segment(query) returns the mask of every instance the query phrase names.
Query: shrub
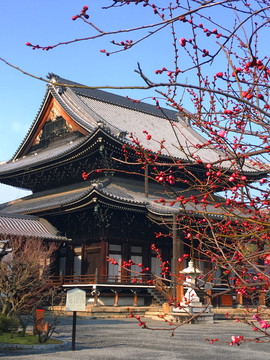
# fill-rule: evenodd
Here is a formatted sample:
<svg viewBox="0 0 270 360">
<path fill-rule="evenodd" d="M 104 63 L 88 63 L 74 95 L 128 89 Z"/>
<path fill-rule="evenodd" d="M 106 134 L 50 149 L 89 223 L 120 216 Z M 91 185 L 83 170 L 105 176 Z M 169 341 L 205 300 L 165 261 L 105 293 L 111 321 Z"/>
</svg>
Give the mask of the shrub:
<svg viewBox="0 0 270 360">
<path fill-rule="evenodd" d="M 19 320 L 13 317 L 9 317 L 4 315 L 0 315 L 0 334 L 1 334 L 5 332 L 14 332 L 18 331 L 19 325 Z"/>
</svg>

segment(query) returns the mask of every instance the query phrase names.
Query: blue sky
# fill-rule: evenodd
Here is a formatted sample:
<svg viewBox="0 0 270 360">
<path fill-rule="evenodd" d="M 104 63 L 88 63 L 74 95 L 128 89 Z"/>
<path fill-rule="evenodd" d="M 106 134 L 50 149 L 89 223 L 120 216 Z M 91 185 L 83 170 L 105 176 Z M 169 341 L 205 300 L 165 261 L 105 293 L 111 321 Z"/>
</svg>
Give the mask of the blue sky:
<svg viewBox="0 0 270 360">
<path fill-rule="evenodd" d="M 5 60 L 29 73 L 43 77 L 52 72 L 66 78 L 89 85 L 138 85 L 143 83 L 134 72 L 138 61 L 153 73 L 155 66 L 163 65 L 160 61 L 164 50 L 155 45 L 151 45 L 150 42 L 124 54 L 118 54 L 108 57 L 99 51 L 107 46 L 108 40 L 104 39 L 88 42 L 83 42 L 57 48 L 51 51 L 33 50 L 25 45 L 26 41 L 43 46 L 51 45 L 59 42 L 96 34 L 89 26 L 79 21 L 71 21 L 72 16 L 79 13 L 84 5 L 89 5 L 90 20 L 105 31 L 118 28 L 121 19 L 121 26 L 127 28 L 151 21 L 152 13 L 146 12 L 135 6 L 101 11 L 101 5 L 109 5 L 113 1 L 105 0 L 96 1 L 56 0 L 37 1 L 29 0 L 0 1 L 0 21 L 1 55 Z M 46 87 L 45 83 L 27 76 L 1 62 L 0 63 L 1 84 L 0 89 L 0 161 L 8 160 L 12 157 L 19 146 L 35 118 L 43 99 Z M 0 185 L 0 203 L 23 196 L 25 192 Z M 132 91 L 117 91 L 123 95 L 129 95 L 136 98 L 151 95 Z M 125 34 L 121 40 L 130 38 Z"/>
<path fill-rule="evenodd" d="M 155 70 L 163 67 L 172 68 L 174 56 L 169 28 L 165 29 L 162 34 L 154 35 L 152 39 L 141 43 L 129 51 L 109 56 L 104 55 L 100 50 L 111 48 L 109 41 L 113 39 L 117 41 L 135 39 L 138 35 L 133 36 L 129 33 L 108 38 L 104 37 L 93 41 L 85 41 L 59 47 L 49 51 L 34 50 L 24 45 L 27 41 L 35 45 L 46 46 L 73 39 L 98 34 L 95 30 L 78 20 L 72 22 L 71 17 L 79 13 L 84 5 L 89 5 L 89 20 L 104 31 L 135 27 L 144 24 L 151 24 L 158 20 L 153 14 L 153 10 L 144 8 L 140 5 L 132 4 L 128 6 L 104 10 L 100 7 L 112 4 L 112 0 L 48 0 L 44 1 L 24 0 L 0 1 L 0 22 L 1 56 L 7 61 L 25 71 L 45 78 L 48 73 L 52 72 L 68 79 L 92 86 L 105 85 L 117 86 L 138 85 L 144 85 L 139 76 L 134 72 L 138 61 L 147 76 L 155 76 Z M 23 140 L 38 111 L 45 93 L 46 87 L 45 83 L 23 74 L 0 61 L 1 84 L 0 89 L 0 162 L 11 158 Z M 17 189 L 11 189 L 0 185 L 0 203 L 23 196 L 24 192 Z M 131 90 L 114 91 L 125 96 L 140 99 L 153 96 L 154 92 Z M 187 26 L 179 22 L 177 26 L 180 36 L 190 37 Z M 182 48 L 179 53 L 181 60 L 186 59 Z M 185 74 L 181 81 L 186 82 Z M 178 100 L 183 94 L 179 93 Z M 225 15 L 220 13 L 224 20 Z M 162 4 L 161 0 L 155 2 Z M 186 102 L 185 107 L 189 108 Z"/>
</svg>

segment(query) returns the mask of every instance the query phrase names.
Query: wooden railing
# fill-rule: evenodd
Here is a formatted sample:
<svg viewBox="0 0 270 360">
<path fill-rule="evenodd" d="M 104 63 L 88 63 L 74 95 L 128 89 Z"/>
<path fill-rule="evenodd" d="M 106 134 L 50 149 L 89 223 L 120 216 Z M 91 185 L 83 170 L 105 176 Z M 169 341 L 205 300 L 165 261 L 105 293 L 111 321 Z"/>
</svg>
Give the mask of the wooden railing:
<svg viewBox="0 0 270 360">
<path fill-rule="evenodd" d="M 154 279 L 153 277 L 152 282 L 156 289 L 163 294 L 168 298 L 171 298 L 172 294 L 172 290 L 171 287 L 167 286 L 165 282 L 165 281 L 158 277 L 154 276 Z"/>
<path fill-rule="evenodd" d="M 98 276 L 94 274 L 92 275 L 80 275 L 50 276 L 50 285 L 68 285 L 79 284 L 77 285 L 84 284 L 94 284 L 98 283 L 105 284 L 107 283 L 112 284 L 123 284 L 129 285 L 136 284 L 136 285 L 140 284 L 147 285 L 151 284 L 152 280 L 151 275 L 145 274 L 138 276 L 132 276 L 124 275 L 120 276 L 116 275 L 115 276 L 101 275 Z"/>
</svg>

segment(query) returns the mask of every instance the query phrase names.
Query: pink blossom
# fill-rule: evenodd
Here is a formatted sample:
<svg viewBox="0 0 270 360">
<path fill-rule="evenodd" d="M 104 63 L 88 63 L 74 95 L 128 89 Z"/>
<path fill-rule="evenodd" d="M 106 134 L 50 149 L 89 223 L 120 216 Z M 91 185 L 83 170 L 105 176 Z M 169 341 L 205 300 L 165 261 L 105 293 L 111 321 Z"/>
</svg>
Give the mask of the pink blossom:
<svg viewBox="0 0 270 360">
<path fill-rule="evenodd" d="M 185 38 L 181 38 L 179 41 L 181 46 L 184 47 L 186 44 L 186 39 Z"/>
<path fill-rule="evenodd" d="M 239 346 L 239 342 L 241 338 L 240 337 L 240 336 L 235 337 L 237 336 L 231 336 L 231 341 L 230 345 L 233 346 L 231 345 L 235 344 Z"/>
<path fill-rule="evenodd" d="M 260 323 L 260 325 L 262 329 L 266 329 L 270 327 L 270 324 L 265 321 L 266 320 L 261 320 Z"/>
<path fill-rule="evenodd" d="M 221 78 L 223 75 L 223 73 L 222 72 L 218 72 L 216 75 L 216 77 L 217 77 Z"/>
<path fill-rule="evenodd" d="M 270 264 L 270 255 L 267 255 L 265 259 L 265 263 L 266 265 Z"/>
<path fill-rule="evenodd" d="M 222 130 L 218 132 L 218 134 L 220 137 L 224 137 L 226 135 L 226 131 L 224 130 Z"/>
</svg>

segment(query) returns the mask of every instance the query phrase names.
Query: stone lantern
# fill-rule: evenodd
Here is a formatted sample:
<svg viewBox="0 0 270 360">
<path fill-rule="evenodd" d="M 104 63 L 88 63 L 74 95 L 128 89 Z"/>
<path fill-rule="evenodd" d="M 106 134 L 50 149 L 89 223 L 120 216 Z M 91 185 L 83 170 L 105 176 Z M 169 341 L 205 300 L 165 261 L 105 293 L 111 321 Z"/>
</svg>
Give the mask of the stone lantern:
<svg viewBox="0 0 270 360">
<path fill-rule="evenodd" d="M 195 280 L 198 275 L 202 273 L 196 266 L 196 269 L 192 260 L 188 262 L 188 267 L 179 272 L 183 274 L 187 277 L 183 285 L 187 287 L 187 289 L 186 293 L 185 293 L 181 303 L 181 306 L 188 307 L 190 311 L 195 309 L 191 309 L 197 307 L 202 308 L 203 306 L 195 290 L 194 291 L 195 284 Z"/>
<path fill-rule="evenodd" d="M 179 272 L 185 275 L 186 277 L 185 281 L 183 285 L 187 288 L 179 307 L 173 307 L 170 314 L 173 321 L 178 321 L 185 320 L 189 317 L 201 313 L 201 314 L 190 322 L 194 323 L 199 323 L 204 322 L 213 323 L 213 314 L 209 306 L 205 311 L 205 307 L 200 300 L 195 290 L 195 281 L 198 275 L 202 273 L 194 264 L 192 260 L 191 260 L 186 268 Z"/>
</svg>

